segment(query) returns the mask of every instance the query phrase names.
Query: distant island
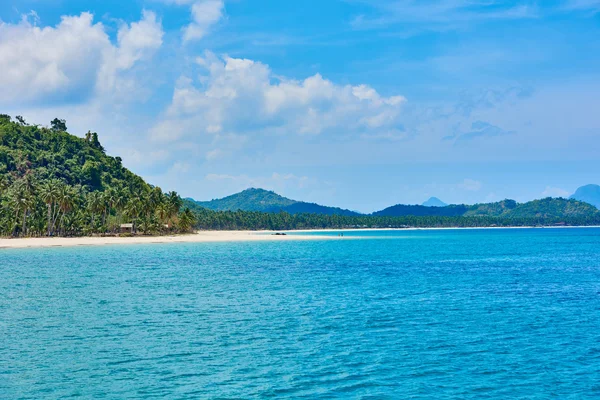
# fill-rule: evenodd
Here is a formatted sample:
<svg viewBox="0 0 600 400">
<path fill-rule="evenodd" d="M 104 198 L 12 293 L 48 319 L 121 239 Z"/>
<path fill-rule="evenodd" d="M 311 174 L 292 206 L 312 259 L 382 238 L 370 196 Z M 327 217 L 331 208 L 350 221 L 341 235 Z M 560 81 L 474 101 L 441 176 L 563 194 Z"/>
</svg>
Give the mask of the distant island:
<svg viewBox="0 0 600 400">
<path fill-rule="evenodd" d="M 20 115 L 14 121 L 9 115 L 0 115 L 0 237 L 80 236 L 101 235 L 157 235 L 190 232 L 194 230 L 274 230 L 311 229 L 460 227 L 600 225 L 600 212 L 598 208 L 598 185 L 590 185 L 579 189 L 570 199 L 549 198 L 522 203 L 509 200 L 493 203 L 470 205 L 448 205 L 433 197 L 421 205 L 397 205 L 366 215 L 350 210 L 289 199 L 267 190 L 252 188 L 224 198 L 207 201 L 184 200 L 175 192 L 164 192 L 124 167 L 120 158 L 107 155 L 96 132 L 89 132 L 82 138 L 67 133 L 66 121 L 56 118 L 46 127 L 28 124 Z"/>
<path fill-rule="evenodd" d="M 436 197 L 432 197 L 423 203 L 422 202 L 422 206 L 431 207 L 445 207 L 449 205 L 445 203 Z"/>
<path fill-rule="evenodd" d="M 583 186 L 577 189 L 576 192 L 569 198 L 573 199 L 588 203 L 595 206 L 596 208 L 600 208 L 600 185 L 591 184 L 589 185 Z"/>
</svg>

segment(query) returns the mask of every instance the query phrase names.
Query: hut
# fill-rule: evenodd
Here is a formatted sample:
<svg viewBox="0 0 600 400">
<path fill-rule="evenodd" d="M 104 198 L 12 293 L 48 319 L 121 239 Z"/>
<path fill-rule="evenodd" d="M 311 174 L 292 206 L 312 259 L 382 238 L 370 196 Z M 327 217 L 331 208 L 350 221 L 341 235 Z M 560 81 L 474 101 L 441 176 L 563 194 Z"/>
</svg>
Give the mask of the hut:
<svg viewBox="0 0 600 400">
<path fill-rule="evenodd" d="M 133 223 L 126 223 L 120 225 L 120 233 L 133 233 Z"/>
</svg>

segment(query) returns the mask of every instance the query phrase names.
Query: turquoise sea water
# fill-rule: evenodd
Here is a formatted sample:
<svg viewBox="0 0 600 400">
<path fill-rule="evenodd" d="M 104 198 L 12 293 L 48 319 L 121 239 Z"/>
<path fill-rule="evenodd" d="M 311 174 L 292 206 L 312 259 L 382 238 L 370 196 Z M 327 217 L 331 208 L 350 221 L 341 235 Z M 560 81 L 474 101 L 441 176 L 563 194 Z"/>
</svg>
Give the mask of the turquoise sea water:
<svg viewBox="0 0 600 400">
<path fill-rule="evenodd" d="M 519 229 L 370 232 L 345 233 L 345 239 L 287 242 L 139 245 L 11 250 L 0 250 L 0 399 L 104 398 L 108 399 L 283 398 L 352 398 L 479 399 L 485 398 L 562 399 L 600 398 L 600 229 Z"/>
</svg>

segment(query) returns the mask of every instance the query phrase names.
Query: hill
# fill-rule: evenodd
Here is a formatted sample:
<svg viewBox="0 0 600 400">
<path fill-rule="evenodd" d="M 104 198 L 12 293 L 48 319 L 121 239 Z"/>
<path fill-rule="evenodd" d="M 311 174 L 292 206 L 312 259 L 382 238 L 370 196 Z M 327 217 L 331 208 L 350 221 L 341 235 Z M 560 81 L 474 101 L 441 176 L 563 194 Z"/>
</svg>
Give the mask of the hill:
<svg viewBox="0 0 600 400">
<path fill-rule="evenodd" d="M 396 205 L 372 214 L 378 216 L 433 216 L 456 217 L 487 217 L 510 218 L 573 218 L 600 217 L 600 212 L 591 205 L 573 199 L 553 198 L 547 198 L 518 204 L 515 200 L 504 200 L 499 202 L 470 205 L 452 205 L 444 207 L 427 207 L 416 205 L 411 206 L 403 205 Z"/>
<path fill-rule="evenodd" d="M 204 202 L 196 200 L 196 204 L 207 209 L 215 211 L 254 211 L 271 213 L 284 212 L 291 214 L 299 214 L 306 213 L 313 214 L 334 215 L 355 216 L 360 214 L 352 211 L 334 207 L 329 207 L 316 204 L 293 200 L 287 198 L 279 195 L 272 191 L 268 191 L 263 189 L 251 188 L 227 197 Z"/>
<path fill-rule="evenodd" d="M 577 189 L 576 192 L 569 198 L 573 199 L 588 203 L 600 209 L 600 185 L 591 184 L 589 185 L 583 186 Z"/>
<path fill-rule="evenodd" d="M 15 122 L 7 115 L 0 115 L 0 235 L 25 236 L 58 235 L 85 235 L 118 231 L 121 222 L 132 223 L 132 232 L 139 228 L 146 233 L 178 230 L 188 231 L 196 221 L 190 211 L 180 214 L 181 198 L 174 192 L 165 195 L 161 190 L 146 183 L 143 179 L 122 166 L 122 159 L 108 156 L 100 143 L 97 132 L 89 132 L 82 138 L 69 134 L 64 120 L 54 119 L 50 128 L 29 125 L 19 116 Z"/>
<path fill-rule="evenodd" d="M 445 207 L 449 205 L 445 203 L 438 198 L 436 197 L 432 197 L 423 203 L 422 202 L 422 206 L 429 207 Z"/>
</svg>

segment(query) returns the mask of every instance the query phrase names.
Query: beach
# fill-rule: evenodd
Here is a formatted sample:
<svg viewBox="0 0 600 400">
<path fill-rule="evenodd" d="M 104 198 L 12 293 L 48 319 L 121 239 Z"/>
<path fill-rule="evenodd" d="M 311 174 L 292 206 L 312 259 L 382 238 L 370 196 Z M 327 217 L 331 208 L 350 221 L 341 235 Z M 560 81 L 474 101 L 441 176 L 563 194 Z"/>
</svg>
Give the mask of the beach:
<svg viewBox="0 0 600 400">
<path fill-rule="evenodd" d="M 275 235 L 276 232 L 266 231 L 202 231 L 196 233 L 185 235 L 120 237 L 111 236 L 103 237 L 54 237 L 50 238 L 46 237 L 36 238 L 4 238 L 0 239 L 0 249 L 21 248 L 63 247 L 74 246 L 92 246 L 126 244 L 146 244 L 169 243 L 199 243 L 222 242 L 247 242 L 270 241 L 295 241 L 302 240 L 335 239 L 335 237 L 327 236 L 294 234 L 296 235 Z"/>
</svg>

